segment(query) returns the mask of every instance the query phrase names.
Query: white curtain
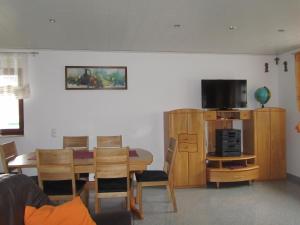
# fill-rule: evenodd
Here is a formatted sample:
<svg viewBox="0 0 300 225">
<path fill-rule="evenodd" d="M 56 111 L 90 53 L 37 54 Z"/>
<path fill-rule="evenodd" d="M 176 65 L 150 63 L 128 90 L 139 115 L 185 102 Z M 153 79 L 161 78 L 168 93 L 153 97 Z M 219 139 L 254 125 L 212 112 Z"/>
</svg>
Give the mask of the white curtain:
<svg viewBox="0 0 300 225">
<path fill-rule="evenodd" d="M 28 75 L 28 54 L 16 53 L 0 53 L 0 96 L 9 96 L 13 95 L 18 99 L 28 98 L 30 94 L 30 89 Z"/>
</svg>

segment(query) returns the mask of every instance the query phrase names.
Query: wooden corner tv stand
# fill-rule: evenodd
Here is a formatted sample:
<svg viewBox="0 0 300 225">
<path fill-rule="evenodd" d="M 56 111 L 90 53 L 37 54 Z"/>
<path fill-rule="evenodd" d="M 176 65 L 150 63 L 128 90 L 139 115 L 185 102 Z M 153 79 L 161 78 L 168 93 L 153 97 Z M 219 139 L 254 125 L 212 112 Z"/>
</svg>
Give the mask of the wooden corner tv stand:
<svg viewBox="0 0 300 225">
<path fill-rule="evenodd" d="M 216 182 L 218 189 L 221 182 L 226 182 L 249 181 L 249 183 L 258 178 L 259 172 L 259 168 L 256 164 L 255 158 L 256 158 L 253 147 L 253 136 L 250 130 L 253 116 L 252 110 L 214 110 L 210 111 L 204 111 L 204 118 L 207 123 L 207 131 L 206 135 L 208 142 L 206 151 L 208 152 L 206 159 L 207 161 L 207 165 L 206 174 L 208 182 Z M 215 141 L 216 137 L 216 129 L 229 129 L 233 128 L 233 121 L 237 120 L 242 122 L 241 132 L 243 141 L 243 147 L 242 145 L 243 153 L 241 156 L 233 156 L 229 157 L 213 156 L 215 152 L 216 145 Z"/>
<path fill-rule="evenodd" d="M 217 185 L 218 189 L 221 182 L 230 182 L 245 181 L 249 181 L 249 185 L 254 180 L 258 179 L 259 166 L 252 163 L 247 162 L 255 159 L 255 155 L 250 155 L 242 154 L 241 156 L 225 157 L 207 155 L 206 160 L 207 158 L 207 180 L 210 182 L 215 182 Z"/>
<path fill-rule="evenodd" d="M 221 182 L 264 180 L 281 179 L 286 177 L 285 136 L 285 109 L 279 108 L 260 108 L 253 110 L 214 110 L 192 109 L 178 109 L 170 111 L 164 113 L 164 122 L 165 152 L 167 148 L 169 137 L 175 137 L 178 142 L 178 151 L 175 162 L 174 177 L 174 183 L 175 187 L 196 187 L 205 186 L 207 182 L 216 182 L 218 187 Z M 216 129 L 232 129 L 237 122 L 240 126 L 241 131 L 243 155 L 236 157 L 217 157 L 210 155 L 215 152 Z"/>
</svg>

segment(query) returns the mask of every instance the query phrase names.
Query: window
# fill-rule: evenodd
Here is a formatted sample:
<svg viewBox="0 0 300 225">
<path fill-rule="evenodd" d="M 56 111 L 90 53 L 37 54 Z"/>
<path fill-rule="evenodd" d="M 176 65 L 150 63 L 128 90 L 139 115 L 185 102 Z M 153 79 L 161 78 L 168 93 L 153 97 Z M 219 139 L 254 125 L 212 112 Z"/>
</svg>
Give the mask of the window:
<svg viewBox="0 0 300 225">
<path fill-rule="evenodd" d="M 0 114 L 0 135 L 23 135 L 24 133 L 24 121 L 23 100 L 21 99 L 17 99 L 15 95 L 9 94 L 5 95 L 0 95 L 0 105 L 1 109 Z M 1 75 L 0 78 L 0 84 L 3 86 L 14 87 L 18 86 L 18 75 Z"/>
<path fill-rule="evenodd" d="M 28 76 L 28 58 L 26 53 L 0 53 L 0 135 L 24 135 L 24 120 L 23 99 L 29 97 L 30 91 L 29 81 Z"/>
</svg>

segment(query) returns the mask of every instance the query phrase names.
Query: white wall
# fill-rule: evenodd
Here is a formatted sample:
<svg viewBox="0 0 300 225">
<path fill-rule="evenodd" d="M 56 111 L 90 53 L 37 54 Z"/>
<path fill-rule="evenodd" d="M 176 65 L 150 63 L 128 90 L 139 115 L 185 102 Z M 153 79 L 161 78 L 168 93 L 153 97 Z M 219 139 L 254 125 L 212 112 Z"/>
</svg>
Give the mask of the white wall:
<svg viewBox="0 0 300 225">
<path fill-rule="evenodd" d="M 296 98 L 296 92 L 295 69 L 295 56 L 292 51 L 279 56 L 281 62 L 279 74 L 279 102 L 280 106 L 287 109 L 287 115 L 286 119 L 287 125 L 286 129 L 287 129 L 286 135 L 287 151 L 287 172 L 296 176 L 300 177 L 300 165 L 299 161 L 300 157 L 300 134 L 296 132 L 295 128 L 296 124 L 300 121 L 300 112 L 297 111 Z M 288 72 L 283 71 L 283 64 L 284 60 L 288 62 Z"/>
<path fill-rule="evenodd" d="M 278 106 L 278 66 L 274 65 L 273 56 L 237 55 L 193 54 L 149 53 L 131 53 L 56 51 L 40 51 L 39 55 L 30 58 L 30 76 L 32 92 L 32 96 L 25 101 L 25 137 L 10 138 L 15 140 L 20 153 L 32 151 L 36 148 L 58 148 L 62 146 L 62 135 L 90 135 L 90 147 L 95 147 L 95 136 L 100 135 L 109 135 L 122 134 L 126 146 L 146 148 L 154 154 L 153 168 L 161 168 L 163 160 L 163 111 L 186 107 L 191 108 L 201 108 L 201 79 L 248 79 L 248 108 L 254 108 L 259 106 L 255 101 L 253 96 L 256 88 L 263 86 L 269 87 L 272 92 L 272 98 L 266 106 Z M 75 91 L 65 90 L 64 66 L 128 66 L 128 90 L 119 91 L 113 90 L 89 90 Z M 270 62 L 270 73 L 264 73 L 264 62 Z M 57 129 L 57 138 L 51 137 L 51 128 Z M 0 142 L 8 141 L 8 138 L 1 138 Z"/>
</svg>

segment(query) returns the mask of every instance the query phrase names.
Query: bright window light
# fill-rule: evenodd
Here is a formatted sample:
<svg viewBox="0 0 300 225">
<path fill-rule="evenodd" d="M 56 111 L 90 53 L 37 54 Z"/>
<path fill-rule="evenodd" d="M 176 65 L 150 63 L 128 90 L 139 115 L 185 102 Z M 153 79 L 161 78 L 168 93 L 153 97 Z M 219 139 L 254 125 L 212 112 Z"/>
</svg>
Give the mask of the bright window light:
<svg viewBox="0 0 300 225">
<path fill-rule="evenodd" d="M 16 100 L 16 97 L 12 95 L 9 95 L 5 96 L 0 96 L 0 104 L 1 108 L 0 115 L 0 129 L 18 129 L 20 128 L 19 121 L 19 102 L 17 98 Z M 0 86 L 8 86 L 6 85 L 17 86 L 18 84 L 18 76 L 16 75 L 0 75 Z"/>
</svg>

